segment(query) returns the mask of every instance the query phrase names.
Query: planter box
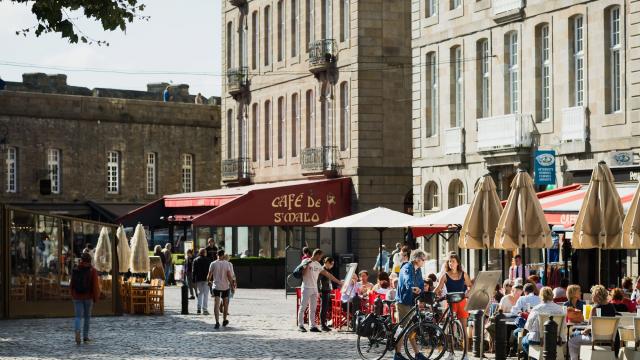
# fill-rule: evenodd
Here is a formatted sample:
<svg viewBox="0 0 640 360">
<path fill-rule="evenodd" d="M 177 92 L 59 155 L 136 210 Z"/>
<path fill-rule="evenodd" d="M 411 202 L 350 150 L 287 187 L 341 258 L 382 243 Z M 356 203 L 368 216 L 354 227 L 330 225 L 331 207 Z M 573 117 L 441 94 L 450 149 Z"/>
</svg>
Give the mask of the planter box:
<svg viewBox="0 0 640 360">
<path fill-rule="evenodd" d="M 234 265 L 234 269 L 236 276 L 239 288 L 259 288 L 280 289 L 284 289 L 285 275 L 285 271 L 284 264 L 262 265 L 244 265 Z"/>
</svg>

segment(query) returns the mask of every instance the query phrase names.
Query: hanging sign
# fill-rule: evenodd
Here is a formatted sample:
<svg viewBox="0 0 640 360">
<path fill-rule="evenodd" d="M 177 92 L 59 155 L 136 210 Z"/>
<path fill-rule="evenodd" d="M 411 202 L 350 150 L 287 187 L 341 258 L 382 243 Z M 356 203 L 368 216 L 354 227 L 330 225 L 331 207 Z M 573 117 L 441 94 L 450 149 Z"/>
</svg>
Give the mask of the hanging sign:
<svg viewBox="0 0 640 360">
<path fill-rule="evenodd" d="M 537 185 L 547 185 L 556 183 L 556 166 L 555 155 L 556 155 L 554 150 L 536 150 L 534 156 L 534 183 Z"/>
</svg>

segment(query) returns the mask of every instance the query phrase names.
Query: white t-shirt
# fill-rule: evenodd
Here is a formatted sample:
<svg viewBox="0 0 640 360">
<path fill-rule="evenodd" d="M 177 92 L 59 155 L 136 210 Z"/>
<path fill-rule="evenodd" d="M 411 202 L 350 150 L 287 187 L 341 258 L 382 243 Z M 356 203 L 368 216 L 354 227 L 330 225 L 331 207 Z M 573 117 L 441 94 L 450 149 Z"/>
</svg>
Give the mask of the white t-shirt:
<svg viewBox="0 0 640 360">
<path fill-rule="evenodd" d="M 503 309 L 503 313 L 509 313 L 513 310 L 512 309 L 515 304 L 511 302 L 510 297 L 511 296 L 503 296 L 501 300 L 500 299 L 499 307 Z"/>
<path fill-rule="evenodd" d="M 212 274 L 213 282 L 211 287 L 215 290 L 220 290 L 222 291 L 229 290 L 230 286 L 228 275 L 229 271 L 231 273 L 231 277 L 234 277 L 233 269 L 232 264 L 225 260 L 217 260 L 212 262 L 209 269 L 209 273 Z"/>
<path fill-rule="evenodd" d="M 320 273 L 323 269 L 319 262 L 315 261 L 310 261 L 307 266 L 303 273 L 302 280 L 303 280 L 301 289 L 314 289 L 317 291 L 318 287 L 317 282 L 318 284 L 318 278 Z"/>
</svg>

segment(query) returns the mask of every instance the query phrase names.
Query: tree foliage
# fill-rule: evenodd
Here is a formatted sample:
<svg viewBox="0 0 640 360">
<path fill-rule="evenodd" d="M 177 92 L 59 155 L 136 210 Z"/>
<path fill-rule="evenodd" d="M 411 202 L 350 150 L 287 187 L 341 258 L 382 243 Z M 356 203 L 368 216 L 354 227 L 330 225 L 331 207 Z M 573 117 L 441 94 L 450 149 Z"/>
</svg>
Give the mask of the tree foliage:
<svg viewBox="0 0 640 360">
<path fill-rule="evenodd" d="M 48 33 L 58 33 L 72 43 L 95 43 L 99 45 L 108 45 L 107 41 L 96 40 L 84 33 L 74 22 L 75 18 L 70 17 L 70 13 L 77 14 L 91 20 L 100 22 L 104 30 L 113 31 L 117 29 L 125 31 L 128 24 L 137 19 L 148 20 L 148 17 L 140 15 L 146 6 L 138 0 L 9 0 L 15 3 L 31 5 L 31 11 L 36 17 L 38 24 L 32 27 L 16 31 L 17 35 L 27 36 L 31 32 L 38 36 Z"/>
</svg>

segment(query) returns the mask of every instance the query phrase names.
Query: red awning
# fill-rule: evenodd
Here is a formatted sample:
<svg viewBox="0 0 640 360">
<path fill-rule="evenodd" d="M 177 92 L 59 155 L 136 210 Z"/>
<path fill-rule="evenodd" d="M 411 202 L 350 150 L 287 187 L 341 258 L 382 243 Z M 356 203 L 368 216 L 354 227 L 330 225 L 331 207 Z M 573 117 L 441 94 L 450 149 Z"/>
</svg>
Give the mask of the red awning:
<svg viewBox="0 0 640 360">
<path fill-rule="evenodd" d="M 547 222 L 551 225 L 561 225 L 567 229 L 573 227 L 576 221 L 585 195 L 589 185 L 576 184 L 568 191 L 560 192 L 544 198 L 540 200 Z M 621 199 L 625 212 L 629 209 L 636 187 L 634 184 L 616 184 L 616 188 Z"/>
<path fill-rule="evenodd" d="M 254 185 L 244 187 L 245 193 L 237 198 L 211 210 L 193 219 L 192 224 L 198 226 L 267 226 L 271 225 L 288 226 L 312 226 L 342 217 L 350 214 L 351 181 L 349 177 L 325 180 L 306 180 Z"/>
</svg>

